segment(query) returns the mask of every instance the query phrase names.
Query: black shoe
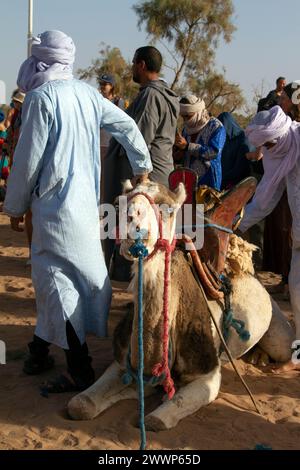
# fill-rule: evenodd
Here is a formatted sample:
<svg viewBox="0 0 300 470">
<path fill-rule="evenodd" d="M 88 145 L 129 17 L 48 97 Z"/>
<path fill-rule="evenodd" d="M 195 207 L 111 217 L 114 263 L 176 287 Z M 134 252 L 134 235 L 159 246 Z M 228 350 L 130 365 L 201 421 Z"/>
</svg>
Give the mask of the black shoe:
<svg viewBox="0 0 300 470">
<path fill-rule="evenodd" d="M 53 368 L 55 364 L 54 358 L 50 355 L 48 355 L 41 359 L 37 360 L 35 355 L 29 354 L 27 358 L 25 359 L 23 368 L 23 372 L 28 375 L 38 375 Z"/>
<path fill-rule="evenodd" d="M 55 379 L 48 381 L 40 385 L 40 392 L 43 397 L 48 398 L 48 395 L 52 393 L 82 392 L 88 388 L 94 383 L 95 379 L 93 370 L 89 377 L 85 377 L 77 376 L 73 374 L 69 377 L 65 374 L 61 375 Z"/>
</svg>

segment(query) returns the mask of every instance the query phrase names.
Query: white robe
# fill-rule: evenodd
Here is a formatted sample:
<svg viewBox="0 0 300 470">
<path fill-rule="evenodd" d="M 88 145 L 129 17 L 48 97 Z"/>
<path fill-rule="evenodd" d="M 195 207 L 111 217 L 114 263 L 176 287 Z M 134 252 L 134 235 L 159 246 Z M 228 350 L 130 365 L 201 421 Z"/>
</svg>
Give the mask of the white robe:
<svg viewBox="0 0 300 470">
<path fill-rule="evenodd" d="M 254 196 L 252 202 L 246 206 L 244 217 L 240 225 L 239 229 L 244 232 L 271 213 L 279 202 L 285 189 L 287 189 L 288 200 L 293 220 L 292 225 L 292 232 L 293 244 L 291 266 L 289 277 L 289 285 L 291 301 L 294 314 L 294 318 L 296 329 L 296 339 L 300 341 L 300 158 L 289 174 L 285 177 L 277 188 L 274 188 L 274 192 L 270 203 L 268 209 L 262 209 L 258 203 L 258 199 Z M 258 185 L 257 192 L 264 186 Z"/>
<path fill-rule="evenodd" d="M 19 141 L 15 151 L 13 168 L 9 178 L 4 210 L 9 216 L 21 216 L 31 207 L 33 215 L 32 264 L 32 278 L 35 289 L 38 316 L 35 335 L 68 350 L 66 334 L 66 320 L 70 321 L 81 343 L 85 341 L 86 333 L 91 332 L 99 336 L 106 336 L 106 328 L 111 299 L 111 287 L 103 256 L 100 239 L 99 213 L 100 191 L 100 126 L 111 133 L 125 148 L 134 174 L 143 174 L 153 170 L 147 147 L 134 121 L 109 101 L 103 98 L 97 90 L 78 80 L 55 80 L 45 84 L 27 94 L 22 111 L 22 126 Z"/>
</svg>

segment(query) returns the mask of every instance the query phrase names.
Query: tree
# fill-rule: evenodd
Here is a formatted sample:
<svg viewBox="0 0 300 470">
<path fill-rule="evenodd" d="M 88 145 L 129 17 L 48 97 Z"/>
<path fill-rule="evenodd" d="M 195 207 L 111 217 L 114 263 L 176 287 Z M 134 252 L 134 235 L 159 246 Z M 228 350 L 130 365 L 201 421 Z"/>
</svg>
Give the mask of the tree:
<svg viewBox="0 0 300 470">
<path fill-rule="evenodd" d="M 130 100 L 136 95 L 138 88 L 136 84 L 132 81 L 131 64 L 125 60 L 119 48 L 116 47 L 112 48 L 104 43 L 100 43 L 102 47 L 99 52 L 100 57 L 92 61 L 92 65 L 86 69 L 79 69 L 77 72 L 79 76 L 79 79 L 90 80 L 95 78 L 99 85 L 100 76 L 106 73 L 113 74 L 116 81 L 115 91 L 123 97 Z"/>
<path fill-rule="evenodd" d="M 258 85 L 252 86 L 252 93 L 253 93 L 251 101 L 243 105 L 243 114 L 237 114 L 236 116 L 237 120 L 241 126 L 241 127 L 245 128 L 249 123 L 256 113 L 257 113 L 258 103 L 260 99 L 267 95 L 269 88 L 270 90 L 270 84 L 269 86 L 263 78 Z"/>
<path fill-rule="evenodd" d="M 153 41 L 167 42 L 166 48 L 173 59 L 174 65 L 169 67 L 174 71 L 174 77 L 171 87 L 173 89 L 178 86 L 187 70 L 203 76 L 209 72 L 214 61 L 215 51 L 221 36 L 228 43 L 235 28 L 231 21 L 234 10 L 232 0 L 148 0 L 137 3 L 133 8 L 137 15 L 139 29 L 144 24 L 148 33 Z"/>
<path fill-rule="evenodd" d="M 225 77 L 225 68 L 223 74 L 212 71 L 208 73 L 208 75 L 203 78 L 196 78 L 192 76 L 188 77 L 185 86 L 196 95 L 201 97 L 205 101 L 207 109 L 209 110 L 212 115 L 216 116 L 224 111 L 230 112 L 232 113 L 243 106 L 245 104 L 245 100 L 242 94 L 242 90 L 238 84 L 228 82 Z"/>
</svg>

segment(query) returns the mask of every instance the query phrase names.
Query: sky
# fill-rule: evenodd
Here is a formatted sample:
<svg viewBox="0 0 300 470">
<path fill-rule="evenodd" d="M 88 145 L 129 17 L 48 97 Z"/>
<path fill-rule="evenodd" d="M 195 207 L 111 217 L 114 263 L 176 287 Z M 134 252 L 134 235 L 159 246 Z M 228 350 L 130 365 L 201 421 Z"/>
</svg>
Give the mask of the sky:
<svg viewBox="0 0 300 470">
<path fill-rule="evenodd" d="M 298 67 L 298 52 L 300 5 L 300 0 L 233 0 L 235 10 L 233 21 L 237 29 L 230 44 L 226 44 L 221 39 L 216 56 L 216 64 L 219 71 L 225 66 L 227 79 L 240 85 L 247 100 L 251 103 L 254 87 L 260 87 L 263 81 L 265 93 L 275 87 L 276 77 L 283 75 L 290 81 L 300 78 L 300 71 Z M 119 47 L 124 57 L 131 60 L 136 48 L 149 43 L 149 39 L 144 31 L 139 31 L 137 27 L 137 18 L 131 6 L 139 0 L 33 0 L 34 6 L 33 33 L 37 34 L 48 29 L 56 29 L 64 31 L 72 37 L 77 47 L 75 70 L 89 66 L 98 53 L 102 41 L 113 47 Z M 15 87 L 18 70 L 27 53 L 27 0 L 0 0 L 1 10 L 1 26 L 0 79 L 6 83 L 7 99 Z M 166 72 L 165 79 L 171 78 Z M 163 54 L 163 47 L 158 46 Z"/>
</svg>

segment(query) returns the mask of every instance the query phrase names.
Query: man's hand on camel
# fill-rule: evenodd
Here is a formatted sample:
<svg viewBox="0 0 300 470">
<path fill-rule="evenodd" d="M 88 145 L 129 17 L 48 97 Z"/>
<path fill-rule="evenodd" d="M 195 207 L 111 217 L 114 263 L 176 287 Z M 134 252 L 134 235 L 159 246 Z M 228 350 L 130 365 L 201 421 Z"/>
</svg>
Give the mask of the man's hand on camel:
<svg viewBox="0 0 300 470">
<path fill-rule="evenodd" d="M 131 183 L 134 189 L 138 184 L 140 184 L 147 183 L 149 180 L 149 173 L 142 175 L 138 175 L 134 176 L 131 180 Z"/>
<path fill-rule="evenodd" d="M 24 222 L 24 217 L 22 216 L 20 217 L 10 217 L 10 222 L 12 230 L 19 232 L 23 232 L 24 230 L 19 224 Z"/>
</svg>

